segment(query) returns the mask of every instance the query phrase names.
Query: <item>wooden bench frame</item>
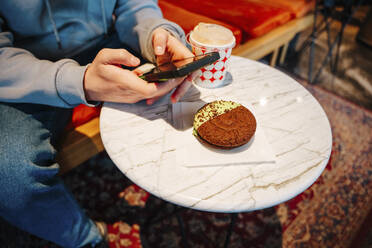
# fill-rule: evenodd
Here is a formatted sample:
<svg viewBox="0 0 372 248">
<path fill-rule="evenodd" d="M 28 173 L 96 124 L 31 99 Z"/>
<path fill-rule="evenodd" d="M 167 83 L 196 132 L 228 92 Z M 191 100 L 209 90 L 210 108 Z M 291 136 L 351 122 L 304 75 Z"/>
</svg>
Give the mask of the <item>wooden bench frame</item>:
<svg viewBox="0 0 372 248">
<path fill-rule="evenodd" d="M 276 65 L 280 50 L 281 50 L 279 61 L 279 65 L 284 62 L 289 42 L 293 39 L 296 34 L 304 30 L 312 25 L 314 20 L 313 14 L 310 14 L 304 17 L 295 19 L 279 27 L 260 37 L 249 41 L 234 48 L 232 54 L 256 60 L 260 59 L 269 54 L 273 53 L 270 63 L 271 67 Z M 60 173 L 62 174 L 76 167 L 93 156 L 103 151 L 104 147 L 101 140 L 99 125 L 99 118 L 97 117 L 67 133 L 63 136 L 60 143 L 60 147 L 58 151 L 57 160 L 61 167 Z"/>
</svg>

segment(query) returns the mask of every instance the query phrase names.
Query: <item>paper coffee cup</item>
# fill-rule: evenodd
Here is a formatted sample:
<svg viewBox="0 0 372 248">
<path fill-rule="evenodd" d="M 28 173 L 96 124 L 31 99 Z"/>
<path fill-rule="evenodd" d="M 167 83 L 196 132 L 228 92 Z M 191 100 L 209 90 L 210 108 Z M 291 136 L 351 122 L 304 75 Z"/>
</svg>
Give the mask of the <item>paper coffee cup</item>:
<svg viewBox="0 0 372 248">
<path fill-rule="evenodd" d="M 232 49 L 235 45 L 235 38 L 232 32 L 228 29 L 222 26 L 215 24 L 199 23 L 188 35 L 188 40 L 192 48 L 192 52 L 196 55 L 201 55 L 210 52 L 219 52 L 220 59 L 212 64 L 196 71 L 197 76 L 193 79 L 196 85 L 206 88 L 216 88 L 221 87 L 224 83 L 229 66 L 229 59 L 231 55 Z"/>
</svg>

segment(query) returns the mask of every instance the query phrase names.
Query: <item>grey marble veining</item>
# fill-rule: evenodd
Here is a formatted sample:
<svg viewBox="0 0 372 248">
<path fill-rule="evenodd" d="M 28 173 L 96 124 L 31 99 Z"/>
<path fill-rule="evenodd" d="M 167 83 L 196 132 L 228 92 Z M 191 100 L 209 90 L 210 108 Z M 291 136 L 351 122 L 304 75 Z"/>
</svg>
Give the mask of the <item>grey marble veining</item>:
<svg viewBox="0 0 372 248">
<path fill-rule="evenodd" d="M 143 103 L 127 104 L 104 103 L 100 119 L 101 136 L 106 150 L 110 157 L 122 172 L 134 182 L 156 196 L 180 205 L 197 209 L 218 212 L 231 212 L 250 211 L 272 206 L 289 199 L 302 192 L 316 180 L 328 162 L 332 145 L 332 135 L 329 122 L 321 106 L 309 92 L 293 79 L 281 72 L 263 64 L 240 57 L 232 56 L 230 68 L 233 83 L 216 89 L 205 89 L 194 86 L 181 101 L 192 101 L 201 100 L 208 102 L 217 99 L 231 99 L 248 102 L 253 106 L 257 120 L 263 129 L 269 144 L 275 155 L 276 163 L 265 163 L 237 166 L 226 166 L 191 168 L 177 165 L 175 154 L 177 148 L 172 149 L 167 142 L 166 136 L 178 131 L 172 125 L 169 96 L 165 97 L 153 106 L 147 106 Z"/>
</svg>

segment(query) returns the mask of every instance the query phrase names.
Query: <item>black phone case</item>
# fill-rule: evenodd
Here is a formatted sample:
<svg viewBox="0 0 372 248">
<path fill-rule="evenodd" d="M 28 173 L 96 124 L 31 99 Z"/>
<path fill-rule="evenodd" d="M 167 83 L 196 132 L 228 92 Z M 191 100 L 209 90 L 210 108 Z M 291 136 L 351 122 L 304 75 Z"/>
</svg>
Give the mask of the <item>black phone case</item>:
<svg viewBox="0 0 372 248">
<path fill-rule="evenodd" d="M 213 52 L 206 54 L 206 56 L 198 60 L 192 62 L 181 67 L 176 69 L 177 70 L 159 72 L 153 73 L 151 72 L 142 76 L 143 79 L 150 82 L 161 81 L 159 82 L 166 80 L 179 77 L 183 77 L 186 76 L 192 72 L 210 64 L 211 64 L 219 59 L 220 57 L 218 52 Z"/>
</svg>

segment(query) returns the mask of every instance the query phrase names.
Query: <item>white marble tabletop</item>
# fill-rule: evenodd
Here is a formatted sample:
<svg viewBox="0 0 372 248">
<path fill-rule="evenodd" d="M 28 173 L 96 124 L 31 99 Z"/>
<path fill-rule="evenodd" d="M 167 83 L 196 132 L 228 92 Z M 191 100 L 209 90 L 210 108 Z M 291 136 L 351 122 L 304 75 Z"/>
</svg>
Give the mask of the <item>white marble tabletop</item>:
<svg viewBox="0 0 372 248">
<path fill-rule="evenodd" d="M 270 207 L 293 198 L 310 186 L 321 174 L 329 159 L 332 146 L 332 135 L 328 118 L 317 100 L 302 86 L 284 73 L 261 63 L 232 55 L 229 70 L 233 79 L 233 83 L 217 89 L 206 89 L 194 86 L 181 101 L 186 102 L 201 101 L 208 102 L 217 99 L 232 99 L 251 103 L 257 120 L 275 157 L 275 163 L 264 163 L 222 166 L 190 167 L 182 166 L 176 162 L 177 149 L 165 149 L 165 138 L 168 134 L 181 131 L 174 128 L 172 118 L 172 108 L 168 95 L 152 106 L 148 106 L 144 103 L 128 104 L 105 103 L 102 109 L 100 120 L 101 137 L 107 153 L 119 169 L 132 181 L 150 193 L 175 204 L 200 210 L 216 212 L 237 212 L 250 211 Z"/>
</svg>

